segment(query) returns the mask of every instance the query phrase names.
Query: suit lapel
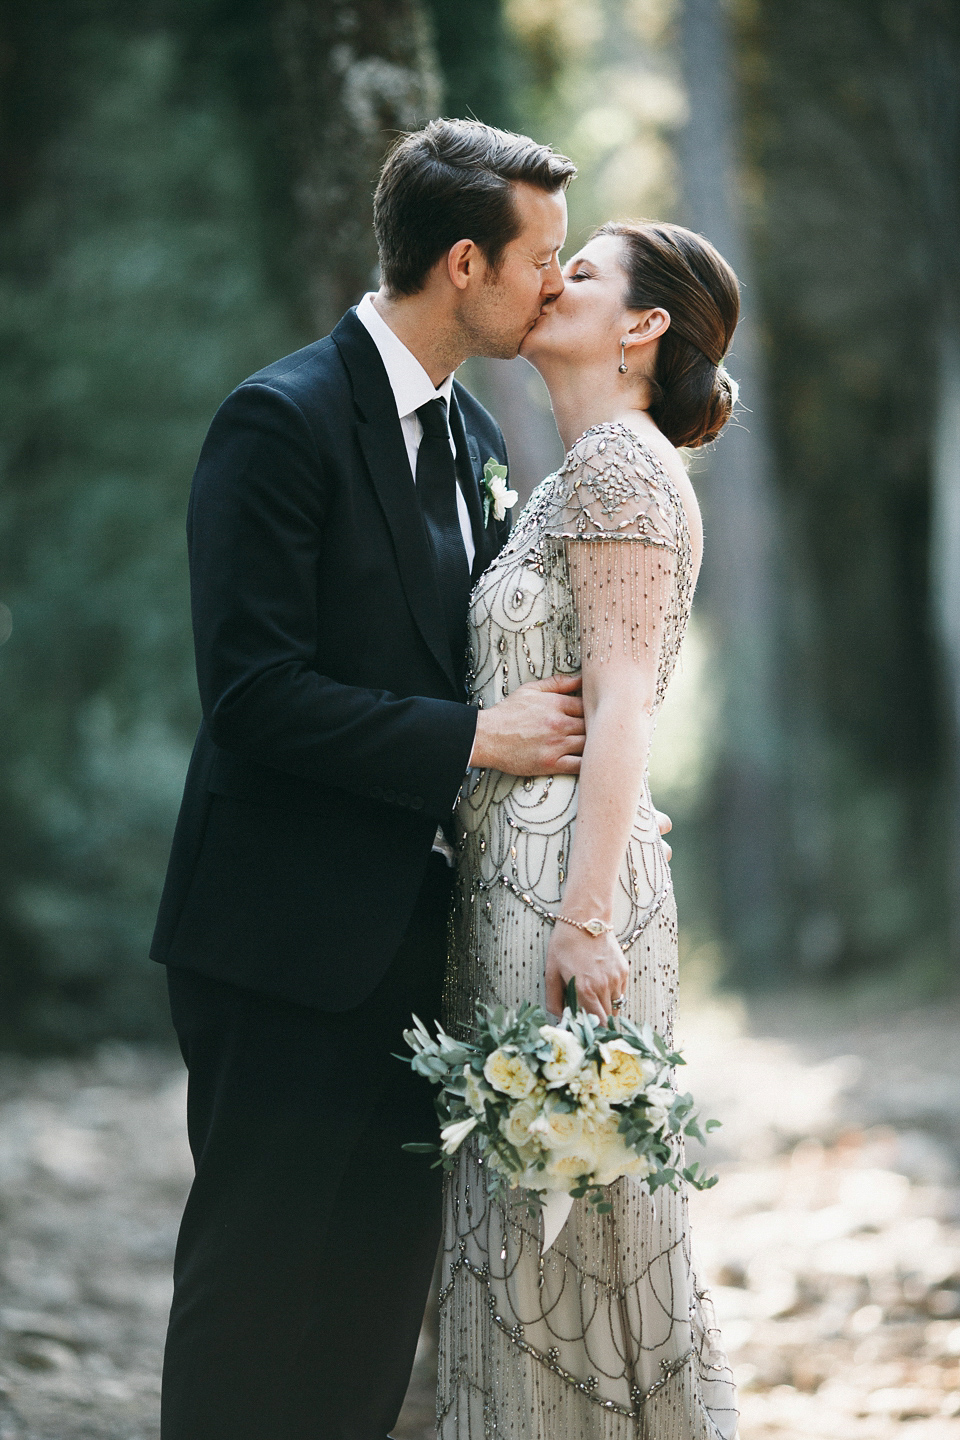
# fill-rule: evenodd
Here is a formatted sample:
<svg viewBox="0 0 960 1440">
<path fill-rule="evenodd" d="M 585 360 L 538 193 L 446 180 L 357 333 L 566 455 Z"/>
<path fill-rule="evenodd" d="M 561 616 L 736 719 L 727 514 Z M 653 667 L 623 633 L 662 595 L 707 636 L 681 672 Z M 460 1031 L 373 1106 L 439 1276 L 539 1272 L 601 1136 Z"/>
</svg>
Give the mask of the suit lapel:
<svg viewBox="0 0 960 1440">
<path fill-rule="evenodd" d="M 363 418 L 358 421 L 357 430 L 366 465 L 389 529 L 404 590 L 415 623 L 432 654 L 458 692 L 462 687 L 457 680 L 445 627 L 443 607 L 432 552 L 422 519 L 393 395 L 377 347 L 352 309 L 342 319 L 332 334 L 350 375 L 355 400 Z"/>
</svg>

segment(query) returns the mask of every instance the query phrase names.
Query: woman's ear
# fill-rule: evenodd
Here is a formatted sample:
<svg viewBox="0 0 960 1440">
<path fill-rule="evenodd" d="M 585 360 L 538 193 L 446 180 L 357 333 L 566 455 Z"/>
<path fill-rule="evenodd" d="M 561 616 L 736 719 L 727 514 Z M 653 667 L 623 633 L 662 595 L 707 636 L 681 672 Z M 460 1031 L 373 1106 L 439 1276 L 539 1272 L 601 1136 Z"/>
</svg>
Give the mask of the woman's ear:
<svg viewBox="0 0 960 1440">
<path fill-rule="evenodd" d="M 671 324 L 671 318 L 668 311 L 661 307 L 657 307 L 635 313 L 637 317 L 635 322 L 626 333 L 622 335 L 622 343 L 627 348 L 648 345 L 661 338 Z"/>
</svg>

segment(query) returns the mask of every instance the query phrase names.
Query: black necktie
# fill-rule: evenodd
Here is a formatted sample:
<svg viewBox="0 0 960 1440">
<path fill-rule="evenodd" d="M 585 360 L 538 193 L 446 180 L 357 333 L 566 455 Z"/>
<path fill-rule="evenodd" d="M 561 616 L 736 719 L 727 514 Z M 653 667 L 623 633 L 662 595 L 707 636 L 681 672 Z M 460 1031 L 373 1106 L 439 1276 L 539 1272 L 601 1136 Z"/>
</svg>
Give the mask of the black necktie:
<svg viewBox="0 0 960 1440">
<path fill-rule="evenodd" d="M 457 507 L 457 488 L 455 460 L 451 449 L 445 400 L 437 397 L 417 409 L 423 430 L 417 458 L 416 485 L 421 510 L 434 555 L 451 652 L 456 672 L 462 674 L 466 638 L 465 627 L 470 588 L 470 576 Z"/>
</svg>

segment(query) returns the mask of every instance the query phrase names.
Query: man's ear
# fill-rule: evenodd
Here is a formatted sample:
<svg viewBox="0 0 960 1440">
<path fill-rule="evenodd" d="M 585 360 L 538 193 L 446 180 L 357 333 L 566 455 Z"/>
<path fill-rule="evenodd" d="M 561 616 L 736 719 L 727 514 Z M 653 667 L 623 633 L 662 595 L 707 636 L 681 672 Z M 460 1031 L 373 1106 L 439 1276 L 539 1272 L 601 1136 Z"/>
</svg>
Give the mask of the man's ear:
<svg viewBox="0 0 960 1440">
<path fill-rule="evenodd" d="M 456 242 L 448 251 L 446 259 L 448 279 L 458 290 L 465 290 L 471 278 L 476 278 L 479 268 L 485 263 L 482 254 L 475 242 L 469 239 Z"/>
<path fill-rule="evenodd" d="M 622 337 L 625 348 L 647 345 L 661 338 L 670 326 L 671 320 L 669 312 L 662 307 L 656 307 L 636 313 L 636 321 Z"/>
</svg>

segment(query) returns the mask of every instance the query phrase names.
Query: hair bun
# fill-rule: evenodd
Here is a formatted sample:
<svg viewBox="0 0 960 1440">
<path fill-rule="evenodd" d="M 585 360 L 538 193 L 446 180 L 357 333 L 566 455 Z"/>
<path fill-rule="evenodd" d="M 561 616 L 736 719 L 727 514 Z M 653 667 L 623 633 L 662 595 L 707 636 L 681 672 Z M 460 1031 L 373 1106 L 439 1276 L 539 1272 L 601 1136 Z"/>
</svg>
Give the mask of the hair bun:
<svg viewBox="0 0 960 1440">
<path fill-rule="evenodd" d="M 712 393 L 704 417 L 704 425 L 702 433 L 697 440 L 685 442 L 688 444 L 705 445 L 716 439 L 733 414 L 739 395 L 739 386 L 721 364 L 715 370 Z"/>
<path fill-rule="evenodd" d="M 680 226 L 648 222 L 604 224 L 596 233 L 615 236 L 626 242 L 622 264 L 628 280 L 626 306 L 634 311 L 663 307 L 671 316 L 671 325 L 658 341 L 649 412 L 666 438 L 677 447 L 697 447 L 715 440 L 734 411 L 739 389 L 721 362 L 728 350 L 739 318 L 739 285 L 733 270 L 708 240 Z"/>
</svg>

